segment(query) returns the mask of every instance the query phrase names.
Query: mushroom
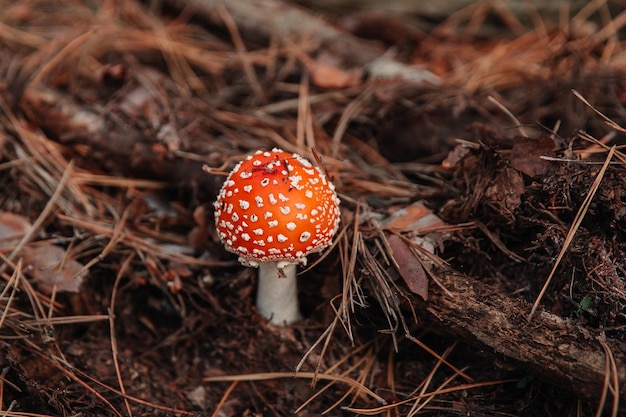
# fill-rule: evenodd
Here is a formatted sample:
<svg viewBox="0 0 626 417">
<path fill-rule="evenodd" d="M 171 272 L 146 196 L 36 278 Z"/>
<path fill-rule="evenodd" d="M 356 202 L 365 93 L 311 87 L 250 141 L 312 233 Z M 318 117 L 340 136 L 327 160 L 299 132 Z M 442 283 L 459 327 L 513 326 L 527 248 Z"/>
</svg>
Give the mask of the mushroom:
<svg viewBox="0 0 626 417">
<path fill-rule="evenodd" d="M 302 157 L 279 149 L 270 151 L 258 151 L 237 164 L 228 176 L 214 205 L 216 228 L 220 239 L 227 250 L 239 255 L 239 260 L 243 265 L 260 268 L 256 302 L 259 313 L 276 325 L 289 325 L 301 319 L 297 295 L 296 265 L 306 265 L 308 255 L 322 250 L 331 244 L 340 222 L 339 201 L 334 188 L 321 170 Z"/>
</svg>

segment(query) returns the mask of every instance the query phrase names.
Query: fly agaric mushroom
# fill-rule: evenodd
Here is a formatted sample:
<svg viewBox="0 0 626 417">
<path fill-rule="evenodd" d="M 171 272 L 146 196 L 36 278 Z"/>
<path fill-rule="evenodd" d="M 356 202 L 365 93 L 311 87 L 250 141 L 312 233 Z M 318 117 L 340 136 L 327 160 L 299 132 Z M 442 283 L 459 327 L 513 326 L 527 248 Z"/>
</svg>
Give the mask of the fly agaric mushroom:
<svg viewBox="0 0 626 417">
<path fill-rule="evenodd" d="M 338 228 L 340 219 L 339 202 L 333 184 L 329 182 L 323 172 L 301 156 L 276 149 L 271 151 L 258 151 L 235 166 L 224 183 L 214 205 L 216 228 L 219 236 L 226 249 L 239 255 L 239 261 L 245 265 L 259 268 L 259 278 L 257 294 L 257 308 L 259 313 L 276 325 L 289 325 L 301 319 L 297 295 L 296 264 L 306 265 L 306 256 L 311 253 L 318 252 L 329 246 Z"/>
</svg>

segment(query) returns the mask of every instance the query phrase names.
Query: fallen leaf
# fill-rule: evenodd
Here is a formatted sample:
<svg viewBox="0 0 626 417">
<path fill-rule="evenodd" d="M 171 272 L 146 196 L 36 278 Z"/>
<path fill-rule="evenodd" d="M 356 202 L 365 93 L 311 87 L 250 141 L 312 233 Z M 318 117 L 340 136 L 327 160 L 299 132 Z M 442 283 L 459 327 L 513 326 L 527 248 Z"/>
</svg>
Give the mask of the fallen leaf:
<svg viewBox="0 0 626 417">
<path fill-rule="evenodd" d="M 511 166 L 516 169 L 529 176 L 533 177 L 544 174 L 548 171 L 551 163 L 540 156 L 553 156 L 555 145 L 553 140 L 547 136 L 542 136 L 538 138 L 528 138 L 524 137 L 516 138 L 511 151 L 510 162 Z"/>
<path fill-rule="evenodd" d="M 411 292 L 418 295 L 424 300 L 428 300 L 428 278 L 421 262 L 414 253 L 409 246 L 403 239 L 396 235 L 389 235 L 387 240 L 392 251 L 391 255 L 396 263 L 398 272 Z"/>
<path fill-rule="evenodd" d="M 187 398 L 196 406 L 202 409 L 207 409 L 207 393 L 204 387 L 200 385 L 194 389 L 186 393 Z"/>
<path fill-rule="evenodd" d="M 408 206 L 394 212 L 382 225 L 387 229 L 391 229 L 403 232 L 406 231 L 411 231 L 431 229 L 446 224 L 421 202 L 418 201 Z"/>
<path fill-rule="evenodd" d="M 196 251 L 200 251 L 204 246 L 208 240 L 208 230 L 206 215 L 206 211 L 204 206 L 200 205 L 194 210 L 193 214 L 193 218 L 196 224 L 196 226 L 187 234 L 188 241 L 191 247 Z"/>
<path fill-rule="evenodd" d="M 307 64 L 307 70 L 309 71 L 313 84 L 321 88 L 332 89 L 337 89 L 360 86 L 363 75 L 362 70 L 357 68 L 345 70 L 332 65 L 316 61 L 309 61 Z"/>
<path fill-rule="evenodd" d="M 496 204 L 511 212 L 518 208 L 521 203 L 521 195 L 523 195 L 525 191 L 524 181 L 520 172 L 512 168 L 507 168 L 496 176 L 492 184 L 485 191 L 485 196 L 492 200 Z"/>
<path fill-rule="evenodd" d="M 47 294 L 51 294 L 55 285 L 58 292 L 78 292 L 81 284 L 88 271 L 81 272 L 84 265 L 68 257 L 65 249 L 55 245 L 48 244 L 32 247 L 27 247 L 22 250 L 21 255 L 25 269 L 30 275 L 40 291 Z"/>
<path fill-rule="evenodd" d="M 442 80 L 430 71 L 420 66 L 410 66 L 394 60 L 386 55 L 384 55 L 368 64 L 367 68 L 370 78 L 375 79 L 394 79 L 418 83 L 428 83 L 434 85 L 442 85 Z"/>
<path fill-rule="evenodd" d="M 470 148 L 463 144 L 457 144 L 448 154 L 446 158 L 442 163 L 442 167 L 447 169 L 451 169 L 455 167 L 460 161 L 464 159 L 466 155 L 470 152 Z"/>
<path fill-rule="evenodd" d="M 10 248 L 16 245 L 22 237 L 32 226 L 29 220 L 23 216 L 9 212 L 0 212 L 0 249 L 6 248 Z"/>
</svg>

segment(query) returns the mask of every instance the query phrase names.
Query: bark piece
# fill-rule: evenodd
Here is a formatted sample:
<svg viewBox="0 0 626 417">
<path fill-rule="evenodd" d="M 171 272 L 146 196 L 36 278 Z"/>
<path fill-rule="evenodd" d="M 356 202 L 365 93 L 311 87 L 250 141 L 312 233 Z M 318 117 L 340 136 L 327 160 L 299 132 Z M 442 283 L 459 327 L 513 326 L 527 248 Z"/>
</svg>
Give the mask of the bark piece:
<svg viewBox="0 0 626 417">
<path fill-rule="evenodd" d="M 576 322 L 545 312 L 536 313 L 532 320 L 528 320 L 531 305 L 523 300 L 510 298 L 503 294 L 493 294 L 492 290 L 480 282 L 470 278 L 457 275 L 449 274 L 437 277 L 453 297 L 448 296 L 437 286 L 432 286 L 429 301 L 424 304 L 427 320 L 443 333 L 447 333 L 503 356 L 514 360 L 522 367 L 550 382 L 583 396 L 597 401 L 601 396 L 605 375 L 606 356 L 602 347 L 599 333 L 594 333 Z M 616 360 L 619 383 L 619 396 L 626 399 L 626 346 L 618 341 L 606 340 Z M 623 400 L 620 405 L 622 411 L 626 410 Z M 606 403 L 611 404 L 612 399 L 610 393 Z"/>
</svg>

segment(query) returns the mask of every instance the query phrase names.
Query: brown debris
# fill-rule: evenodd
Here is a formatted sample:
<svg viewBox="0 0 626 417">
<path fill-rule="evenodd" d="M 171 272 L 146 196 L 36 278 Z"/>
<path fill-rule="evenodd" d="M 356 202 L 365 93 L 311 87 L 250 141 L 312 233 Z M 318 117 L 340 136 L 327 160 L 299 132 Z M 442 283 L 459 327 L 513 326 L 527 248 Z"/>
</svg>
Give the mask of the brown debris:
<svg viewBox="0 0 626 417">
<path fill-rule="evenodd" d="M 404 240 L 397 236 L 392 235 L 387 238 L 390 249 L 390 254 L 398 270 L 409 290 L 413 293 L 420 296 L 424 300 L 428 300 L 428 278 L 420 260 L 411 250 L 410 247 Z"/>
<path fill-rule="evenodd" d="M 504 2 L 481 2 L 437 22 L 380 14 L 345 15 L 338 20 L 277 0 L 243 1 L 85 2 L 81 0 L 0 2 L 0 352 L 0 413 L 8 415 L 316 415 L 325 414 L 438 415 L 617 415 L 625 412 L 626 275 L 625 137 L 624 20 L 611 0 L 595 1 L 554 23 L 535 14 L 531 25 Z M 254 308 L 255 274 L 220 247 L 213 225 L 213 202 L 227 171 L 247 153 L 277 146 L 319 163 L 335 184 L 342 203 L 342 225 L 332 249 L 314 258 L 298 278 L 304 320 L 287 329 L 268 326 Z"/>
</svg>

